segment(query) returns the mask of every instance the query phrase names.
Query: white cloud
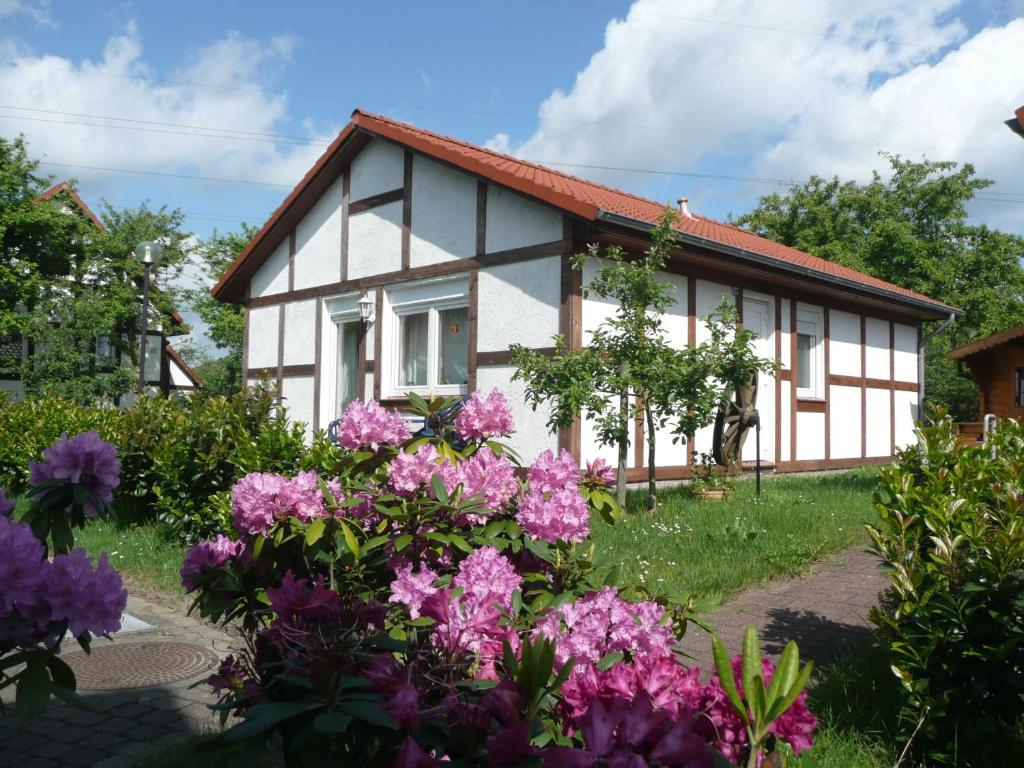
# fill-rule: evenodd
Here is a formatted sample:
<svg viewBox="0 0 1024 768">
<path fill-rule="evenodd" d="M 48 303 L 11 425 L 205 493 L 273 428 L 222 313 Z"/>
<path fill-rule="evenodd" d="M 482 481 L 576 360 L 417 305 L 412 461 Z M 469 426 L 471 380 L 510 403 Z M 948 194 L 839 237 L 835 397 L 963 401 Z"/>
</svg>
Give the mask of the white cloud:
<svg viewBox="0 0 1024 768">
<path fill-rule="evenodd" d="M 1024 144 L 1001 124 L 1024 99 L 1019 76 L 1024 70 L 1024 19 L 984 30 L 969 38 L 966 26 L 957 19 L 957 0 L 868 0 L 853 5 L 842 0 L 699 0 L 682 7 L 671 0 L 636 0 L 624 19 L 608 23 L 603 48 L 594 54 L 568 91 L 555 90 L 539 108 L 539 129 L 515 147 L 516 153 L 540 161 L 676 170 L 707 170 L 710 165 L 727 165 L 731 174 L 800 179 L 811 173 L 864 178 L 882 163 L 876 152 L 887 148 L 910 157 L 969 160 L 1009 191 L 1023 191 Z M 1024 205 L 988 204 L 977 214 L 1015 229 L 1024 228 Z M 607 171 L 601 180 L 635 189 L 652 180 Z M 678 179 L 679 192 L 688 191 L 697 211 L 702 201 L 692 180 Z M 723 195 L 737 201 L 766 190 L 762 186 L 731 190 Z M 508 138 L 498 134 L 491 143 L 507 147 Z"/>
<path fill-rule="evenodd" d="M 302 132 L 318 144 L 274 144 L 261 139 L 253 133 L 296 133 L 282 128 L 287 118 L 288 97 L 264 88 L 289 61 L 296 39 L 285 35 L 257 41 L 232 33 L 209 46 L 192 51 L 175 71 L 163 76 L 145 62 L 142 42 L 132 24 L 121 34 L 110 39 L 98 59 L 76 61 L 18 50 L 0 65 L 0 120 L 0 132 L 9 135 L 20 131 L 28 135 L 31 153 L 55 162 L 229 178 L 241 178 L 288 185 L 294 184 L 318 157 L 339 126 Z M 77 176 L 92 198 L 117 190 L 118 177 L 85 169 L 44 168 L 60 176 Z M 225 129 L 212 139 L 182 125 Z M 135 122 L 103 120 L 103 116 L 129 118 Z"/>
<path fill-rule="evenodd" d="M 54 25 L 49 14 L 50 0 L 0 0 L 0 20 L 17 15 L 24 15 L 39 24 L 51 26 Z"/>
</svg>

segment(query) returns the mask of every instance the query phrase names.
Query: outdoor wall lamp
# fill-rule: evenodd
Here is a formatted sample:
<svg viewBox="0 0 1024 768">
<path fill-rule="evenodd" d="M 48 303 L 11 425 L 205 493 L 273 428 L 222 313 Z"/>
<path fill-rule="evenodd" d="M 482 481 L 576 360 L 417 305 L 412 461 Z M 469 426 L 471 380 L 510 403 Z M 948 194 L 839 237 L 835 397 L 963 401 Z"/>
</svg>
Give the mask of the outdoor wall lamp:
<svg viewBox="0 0 1024 768">
<path fill-rule="evenodd" d="M 367 291 L 357 302 L 359 313 L 361 319 L 365 325 L 369 325 L 373 323 L 375 318 L 375 300 Z"/>
</svg>

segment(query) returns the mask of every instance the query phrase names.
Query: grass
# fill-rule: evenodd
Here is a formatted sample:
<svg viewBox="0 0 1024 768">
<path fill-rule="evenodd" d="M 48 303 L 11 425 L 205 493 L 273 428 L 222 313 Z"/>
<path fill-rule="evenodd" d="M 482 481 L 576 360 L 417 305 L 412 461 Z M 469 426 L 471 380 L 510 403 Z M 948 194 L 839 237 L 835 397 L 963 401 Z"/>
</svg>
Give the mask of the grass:
<svg viewBox="0 0 1024 768">
<path fill-rule="evenodd" d="M 124 526 L 110 518 L 90 520 L 84 529 L 76 532 L 76 546 L 84 547 L 94 558 L 104 552 L 108 553 L 112 566 L 135 583 L 143 587 L 170 594 L 181 594 L 179 571 L 184 558 L 186 547 L 168 536 L 166 529 L 158 523 L 144 523 Z"/>
<path fill-rule="evenodd" d="M 645 495 L 633 491 L 626 500 L 629 513 L 624 521 L 612 527 L 599 520 L 592 527 L 593 542 L 623 564 L 623 580 L 682 593 L 727 595 L 770 578 L 801 573 L 818 558 L 867 542 L 863 524 L 872 519 L 871 492 L 876 483 L 876 470 L 859 470 L 854 472 L 800 477 L 784 476 L 767 478 L 763 483 L 761 498 L 756 498 L 754 481 L 742 478 L 726 501 L 693 500 L 685 486 L 660 490 L 658 510 L 650 515 L 643 510 Z"/>
<path fill-rule="evenodd" d="M 133 764 L 133 768 L 279 768 L 281 761 L 276 758 L 274 750 L 269 747 L 256 745 L 247 749 L 243 747 L 225 748 L 212 751 L 202 751 L 197 747 L 206 735 L 187 735 L 171 740 L 139 761 Z"/>
</svg>

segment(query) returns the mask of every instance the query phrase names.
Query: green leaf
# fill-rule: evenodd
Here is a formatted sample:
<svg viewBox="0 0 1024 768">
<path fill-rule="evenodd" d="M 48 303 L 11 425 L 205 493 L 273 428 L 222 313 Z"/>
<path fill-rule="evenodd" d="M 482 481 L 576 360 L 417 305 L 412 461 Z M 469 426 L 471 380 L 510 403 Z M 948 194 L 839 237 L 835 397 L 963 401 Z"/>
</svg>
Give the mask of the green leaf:
<svg viewBox="0 0 1024 768">
<path fill-rule="evenodd" d="M 624 658 L 624 654 L 621 652 L 613 652 L 607 654 L 598 661 L 596 665 L 596 668 L 601 671 L 606 671 L 608 670 Z"/>
<path fill-rule="evenodd" d="M 19 675 L 16 685 L 16 710 L 19 716 L 23 718 L 33 717 L 45 709 L 51 693 L 51 679 L 46 665 L 37 657 L 30 660 L 25 670 Z"/>
<path fill-rule="evenodd" d="M 341 712 L 325 712 L 320 714 L 314 719 L 313 724 L 314 729 L 321 733 L 328 734 L 335 734 L 345 732 L 352 720 L 352 716 Z"/>
<path fill-rule="evenodd" d="M 343 536 L 347 546 L 357 560 L 360 558 L 360 547 L 358 541 L 350 527 L 343 521 L 339 520 L 339 525 Z"/>
<path fill-rule="evenodd" d="M 742 653 L 742 674 L 743 686 L 746 697 L 751 706 L 755 721 L 760 721 L 763 713 L 759 706 L 755 693 L 755 679 L 759 687 L 762 671 L 761 654 L 756 629 L 752 626 L 748 626 L 744 634 Z"/>
<path fill-rule="evenodd" d="M 724 645 L 717 637 L 712 636 L 712 649 L 715 666 L 722 687 L 735 711 L 741 718 L 745 724 L 750 725 L 749 716 L 737 689 L 731 663 Z"/>
<path fill-rule="evenodd" d="M 785 647 L 771 681 L 767 696 L 767 702 L 770 710 L 775 700 L 789 690 L 796 678 L 799 671 L 799 658 L 797 644 L 793 641 L 789 641 Z"/>
<path fill-rule="evenodd" d="M 790 689 L 786 692 L 775 702 L 768 714 L 770 720 L 776 719 L 787 711 L 806 686 L 809 681 L 814 664 L 809 661 L 800 672 Z"/>
<path fill-rule="evenodd" d="M 435 496 L 443 505 L 449 502 L 449 495 L 439 474 L 434 474 L 431 480 L 431 485 Z"/>
<path fill-rule="evenodd" d="M 47 658 L 47 666 L 49 670 L 51 678 L 54 684 L 72 692 L 76 691 L 77 683 L 73 670 L 59 656 L 51 656 Z"/>
<path fill-rule="evenodd" d="M 317 518 L 308 527 L 305 534 L 305 542 L 307 546 L 311 546 L 317 542 L 322 536 L 325 530 L 326 526 L 325 520 L 322 518 Z"/>
<path fill-rule="evenodd" d="M 339 709 L 369 724 L 394 730 L 398 730 L 398 725 L 388 713 L 379 707 L 359 702 L 353 702 L 351 703 L 342 701 L 339 705 Z"/>
</svg>

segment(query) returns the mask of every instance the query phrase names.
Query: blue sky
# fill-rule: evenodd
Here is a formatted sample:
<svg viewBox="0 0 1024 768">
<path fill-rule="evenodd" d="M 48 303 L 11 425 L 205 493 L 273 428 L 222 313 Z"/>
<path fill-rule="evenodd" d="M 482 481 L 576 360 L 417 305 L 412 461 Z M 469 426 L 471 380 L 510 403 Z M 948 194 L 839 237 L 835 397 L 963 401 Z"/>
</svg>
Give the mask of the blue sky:
<svg viewBox="0 0 1024 768">
<path fill-rule="evenodd" d="M 746 211 L 764 194 L 814 173 L 864 179 L 881 166 L 878 151 L 972 162 L 997 183 L 971 211 L 978 221 L 1024 233 L 1024 143 L 1001 124 L 1024 99 L 1024 4 L 1018 0 L 863 0 L 855 6 L 838 0 L 554 0 L 351 3 L 208 2 L 118 3 L 0 0 L 0 133 L 24 135 L 58 178 L 76 177 L 86 202 L 133 206 L 146 199 L 186 211 L 188 227 L 201 236 L 264 220 L 358 106 L 539 161 L 568 164 L 565 170 L 665 201 L 687 194 L 695 211 L 717 218 Z M 243 184 L 112 172 L 100 168 L 249 181 Z M 600 169 L 594 166 L 655 170 L 661 173 Z"/>
</svg>

